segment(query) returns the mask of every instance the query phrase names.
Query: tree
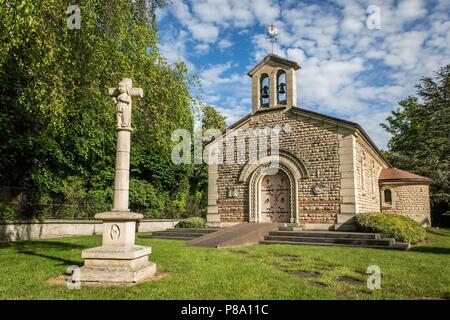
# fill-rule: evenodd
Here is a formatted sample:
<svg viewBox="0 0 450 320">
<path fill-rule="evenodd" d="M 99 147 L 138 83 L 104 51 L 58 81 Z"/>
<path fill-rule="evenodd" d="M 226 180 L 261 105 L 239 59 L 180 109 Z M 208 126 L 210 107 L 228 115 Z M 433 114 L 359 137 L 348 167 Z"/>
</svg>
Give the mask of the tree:
<svg viewBox="0 0 450 320">
<path fill-rule="evenodd" d="M 190 190 L 191 196 L 189 199 L 189 212 L 185 212 L 187 216 L 206 216 L 208 188 L 208 165 L 203 162 L 200 164 L 194 164 L 193 171 L 190 181 Z M 222 131 L 226 130 L 226 117 L 222 115 L 219 111 L 212 106 L 200 103 L 201 113 L 202 113 L 201 126 L 195 133 L 196 136 L 201 139 L 205 130 L 212 129 L 216 129 Z M 206 145 L 207 141 L 203 141 L 203 146 Z"/>
<path fill-rule="evenodd" d="M 115 86 L 122 77 L 132 78 L 134 85 L 144 88 L 144 99 L 133 104 L 133 127 L 131 169 L 131 179 L 136 188 L 166 201 L 165 206 L 174 204 L 182 211 L 184 203 L 179 200 L 186 197 L 189 190 L 188 182 L 192 172 L 192 166 L 175 166 L 171 161 L 170 154 L 173 144 L 169 136 L 175 128 L 184 128 L 193 131 L 194 123 L 189 90 L 192 81 L 183 62 L 171 66 L 157 51 L 157 32 L 149 19 L 142 19 L 149 13 L 141 1 L 125 0 L 81 0 L 77 2 L 81 10 L 81 29 L 68 29 L 66 11 L 72 2 L 68 0 L 0 0 L 0 92 L 2 96 L 0 103 L 0 186 L 13 186 L 21 189 L 30 202 L 44 206 L 73 204 L 100 203 L 110 207 L 113 183 L 115 145 L 114 106 L 107 92 L 107 87 Z M 130 205 L 131 209 L 154 210 L 154 201 L 150 201 L 148 195 L 133 193 Z M 42 206 L 38 206 L 35 214 L 43 216 Z M 153 9 L 166 3 L 155 0 Z M 66 217 L 65 213 L 58 211 L 59 217 Z M 85 195 L 81 200 L 76 193 Z"/>
<path fill-rule="evenodd" d="M 387 124 L 381 124 L 392 136 L 388 144 L 389 150 L 386 155 L 391 164 L 398 167 L 433 179 L 431 187 L 431 201 L 434 223 L 444 223 L 445 215 L 450 214 L 450 97 L 450 64 L 435 72 L 434 78 L 428 77 L 423 77 L 417 87 L 417 92 L 422 101 L 415 97 L 410 97 L 400 102 L 400 107 L 387 118 Z"/>
<path fill-rule="evenodd" d="M 203 117 L 202 118 L 202 130 L 213 129 L 217 129 L 223 131 L 226 129 L 226 116 L 224 116 L 216 109 L 213 106 L 209 105 L 204 105 L 202 108 Z"/>
</svg>

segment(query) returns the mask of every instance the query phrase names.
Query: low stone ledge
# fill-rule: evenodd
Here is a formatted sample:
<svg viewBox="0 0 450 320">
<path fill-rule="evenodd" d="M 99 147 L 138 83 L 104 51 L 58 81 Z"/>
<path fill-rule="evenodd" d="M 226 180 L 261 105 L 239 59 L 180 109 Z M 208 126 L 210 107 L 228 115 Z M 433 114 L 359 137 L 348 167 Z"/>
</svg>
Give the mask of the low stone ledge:
<svg viewBox="0 0 450 320">
<path fill-rule="evenodd" d="M 95 215 L 95 219 L 99 220 L 108 221 L 137 221 L 143 219 L 143 214 L 131 212 L 130 212 L 109 211 L 111 212 L 105 212 L 99 213 Z"/>
<path fill-rule="evenodd" d="M 32 220 L 4 220 L 0 221 L 0 225 L 10 225 L 31 224 L 102 224 L 102 222 L 101 221 L 93 220 L 68 220 L 52 219 L 38 220 L 34 220 L 30 219 Z"/>
<path fill-rule="evenodd" d="M 0 221 L 0 241 L 13 241 L 52 238 L 76 236 L 95 235 L 101 235 L 103 230 L 103 224 L 101 220 L 55 220 L 47 219 L 45 220 L 26 220 Z M 136 222 L 136 226 L 137 232 L 147 232 L 162 231 L 169 228 L 173 228 L 181 220 L 171 219 L 143 219 Z"/>
</svg>

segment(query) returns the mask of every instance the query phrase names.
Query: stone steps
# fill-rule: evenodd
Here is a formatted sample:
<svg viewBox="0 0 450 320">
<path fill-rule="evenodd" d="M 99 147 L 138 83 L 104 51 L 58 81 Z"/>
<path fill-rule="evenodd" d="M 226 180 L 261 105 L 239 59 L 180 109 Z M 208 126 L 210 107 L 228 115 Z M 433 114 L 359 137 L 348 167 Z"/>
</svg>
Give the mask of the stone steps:
<svg viewBox="0 0 450 320">
<path fill-rule="evenodd" d="M 207 233 L 193 232 L 174 232 L 166 231 L 168 232 L 162 231 L 158 232 L 153 232 L 152 235 L 153 239 L 154 237 L 163 236 L 168 237 L 172 236 L 177 237 L 181 236 L 182 237 L 188 237 L 193 238 L 202 236 L 206 234 Z"/>
<path fill-rule="evenodd" d="M 164 231 L 156 231 L 149 235 L 142 236 L 142 238 L 154 238 L 163 239 L 184 240 L 190 240 L 206 235 L 210 234 L 221 229 L 218 228 L 171 228 Z"/>
<path fill-rule="evenodd" d="M 287 231 L 285 227 L 274 224 L 259 224 L 244 223 L 225 229 L 213 228 L 173 228 L 162 231 L 158 231 L 142 237 L 147 238 L 167 239 L 188 241 L 188 245 L 212 247 L 231 247 L 258 243 L 265 244 L 317 245 L 362 247 L 394 249 L 408 249 L 408 244 L 396 243 L 394 239 L 386 239 L 375 233 L 348 232 L 338 231 L 303 231 L 299 228 L 295 228 L 291 231 Z"/>
<path fill-rule="evenodd" d="M 374 245 L 361 245 L 351 244 L 329 243 L 314 243 L 310 242 L 286 241 L 281 241 L 263 240 L 259 242 L 261 243 L 259 244 L 279 244 L 300 245 L 307 245 L 328 246 L 349 247 L 362 247 L 367 248 L 388 249 L 392 249 L 407 250 L 407 248 L 401 247 L 399 247 L 395 245 L 391 246 L 387 246 L 383 245 L 384 246 Z"/>
<path fill-rule="evenodd" d="M 351 245 L 369 245 L 388 246 L 393 244 L 393 239 L 357 239 L 345 238 L 323 237 L 311 237 L 289 236 L 275 236 L 269 235 L 264 238 L 264 240 L 275 241 L 301 242 L 322 243 L 348 244 Z"/>
<path fill-rule="evenodd" d="M 176 240 L 182 240 L 186 241 L 189 240 L 194 239 L 194 237 L 188 236 L 175 236 L 171 235 L 171 236 L 164 235 L 160 234 L 162 235 L 152 235 L 144 236 L 141 238 L 159 239 Z"/>
<path fill-rule="evenodd" d="M 377 248 L 388 248 L 403 249 L 403 247 L 396 245 L 395 239 L 385 238 L 381 238 L 380 234 L 372 233 L 349 232 L 331 231 L 286 231 L 281 230 L 269 232 L 260 243 L 263 244 L 279 244 L 310 245 L 342 246 L 349 246 Z"/>
<path fill-rule="evenodd" d="M 221 229 L 219 228 L 170 228 L 163 231 L 158 231 L 161 232 L 171 232 L 184 233 L 182 232 L 189 233 L 200 233 L 205 234 L 215 232 Z"/>
<path fill-rule="evenodd" d="M 272 236 L 292 236 L 305 237 L 309 237 L 337 238 L 335 237 L 350 239 L 379 239 L 381 238 L 380 234 L 374 233 L 349 232 L 324 231 L 289 231 L 281 230 L 279 231 L 274 231 L 269 234 Z"/>
</svg>

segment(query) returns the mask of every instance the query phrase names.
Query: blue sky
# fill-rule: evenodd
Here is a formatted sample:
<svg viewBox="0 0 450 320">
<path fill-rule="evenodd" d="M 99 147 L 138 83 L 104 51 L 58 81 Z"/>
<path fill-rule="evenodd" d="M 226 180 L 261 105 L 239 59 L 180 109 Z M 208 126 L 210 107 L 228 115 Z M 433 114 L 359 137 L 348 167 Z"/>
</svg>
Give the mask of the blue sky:
<svg viewBox="0 0 450 320">
<path fill-rule="evenodd" d="M 197 93 L 202 101 L 213 105 L 228 117 L 229 125 L 251 111 L 251 82 L 246 73 L 267 54 L 271 52 L 271 43 L 264 39 L 267 26 L 273 24 L 281 30 L 273 53 L 298 62 L 302 67 L 297 73 L 298 106 L 360 123 L 380 148 L 385 148 L 389 135 L 379 126 L 402 99 L 415 94 L 414 86 L 422 76 L 429 76 L 441 66 L 450 63 L 450 0 L 409 0 L 401 1 L 387 0 L 353 1 L 349 0 L 321 1 L 223 0 L 172 0 L 169 6 L 158 12 L 158 22 L 161 38 L 160 52 L 171 62 L 182 60 L 186 62 L 191 72 L 199 75 L 203 84 L 203 92 Z M 369 14 L 367 9 L 374 4 L 380 11 L 380 29 L 369 29 L 366 24 Z"/>
</svg>

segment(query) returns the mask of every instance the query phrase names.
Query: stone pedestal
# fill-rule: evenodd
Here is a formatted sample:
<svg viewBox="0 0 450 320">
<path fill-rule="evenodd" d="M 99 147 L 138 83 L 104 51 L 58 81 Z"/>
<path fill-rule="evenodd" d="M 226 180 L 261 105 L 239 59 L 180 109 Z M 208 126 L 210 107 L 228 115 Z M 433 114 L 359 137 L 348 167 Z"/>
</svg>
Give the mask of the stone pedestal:
<svg viewBox="0 0 450 320">
<path fill-rule="evenodd" d="M 82 283 L 93 284 L 129 284 L 136 283 L 152 276 L 156 273 L 156 264 L 148 261 L 148 256 L 151 252 L 151 248 L 142 246 L 135 245 L 135 234 L 136 222 L 144 217 L 141 214 L 129 212 L 115 212 L 106 212 L 97 214 L 95 218 L 103 220 L 103 237 L 102 246 L 94 248 L 88 249 L 82 251 L 82 257 L 85 261 L 85 265 L 80 271 L 80 279 Z"/>
</svg>

